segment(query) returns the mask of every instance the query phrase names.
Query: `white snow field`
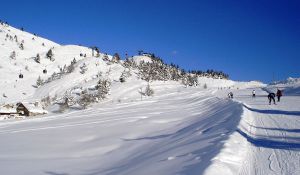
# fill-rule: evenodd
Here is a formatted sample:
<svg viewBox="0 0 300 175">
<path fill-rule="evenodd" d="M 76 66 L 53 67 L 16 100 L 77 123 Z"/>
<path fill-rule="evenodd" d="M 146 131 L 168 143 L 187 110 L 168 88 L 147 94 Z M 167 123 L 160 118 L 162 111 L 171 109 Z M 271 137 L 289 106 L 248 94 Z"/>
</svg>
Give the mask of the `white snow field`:
<svg viewBox="0 0 300 175">
<path fill-rule="evenodd" d="M 235 129 L 242 113 L 241 106 L 237 103 L 211 96 L 208 91 L 201 91 L 194 89 L 180 88 L 167 93 L 141 101 L 118 103 L 109 103 L 94 106 L 90 109 L 62 114 L 55 114 L 45 117 L 19 121 L 2 122 L 0 133 L 1 144 L 0 155 L 0 174 L 6 174 L 174 174 L 178 173 L 185 174 L 200 174 L 219 151 L 228 137 Z"/>
<path fill-rule="evenodd" d="M 229 80 L 208 78 L 202 77 L 198 78 L 199 86 L 186 88 L 178 81 L 154 81 L 150 83 L 155 95 L 148 97 L 143 96 L 138 92 L 145 90 L 148 83 L 138 77 L 136 70 L 131 70 L 131 76 L 122 84 L 119 79 L 125 68 L 121 63 L 113 63 L 105 60 L 105 53 L 96 58 L 90 48 L 72 45 L 63 46 L 48 40 L 14 28 L 10 26 L 0 25 L 0 112 L 3 104 L 22 102 L 36 102 L 45 97 L 63 96 L 66 91 L 77 93 L 83 89 L 94 88 L 99 78 L 99 74 L 111 81 L 111 88 L 106 99 L 90 105 L 85 109 L 71 108 L 59 113 L 55 103 L 46 108 L 49 114 L 21 119 L 12 118 L 0 121 L 0 175 L 40 175 L 38 174 L 61 175 L 165 175 L 184 174 L 188 175 L 211 174 L 259 174 L 263 175 L 276 174 L 300 174 L 300 100 L 299 79 L 291 79 L 269 86 L 256 81 L 248 82 L 237 82 Z M 72 72 L 39 87 L 34 87 L 39 76 L 45 80 L 65 65 L 69 65 L 75 57 L 77 61 Z M 284 90 L 282 101 L 274 105 L 269 105 L 267 99 L 267 91 L 276 91 L 276 87 Z M 153 62 L 148 56 L 135 56 L 131 59 L 137 64 L 141 62 Z M 55 60 L 46 59 L 46 53 L 52 48 Z M 88 68 L 84 74 L 80 73 L 80 67 L 85 64 Z M 233 100 L 227 98 L 227 94 L 232 91 L 235 95 Z M 39 64 L 34 59 L 38 53 L 42 57 Z M 257 97 L 251 98 L 252 89 L 256 89 Z M 13 51 L 17 52 L 15 58 L 10 58 Z M 23 40 L 24 50 L 19 48 Z M 20 73 L 24 75 L 23 80 L 18 77 Z M 46 68 L 48 73 L 42 73 Z M 86 53 L 86 57 L 79 56 Z M 108 60 L 113 57 L 108 55 Z M 17 35 L 17 41 L 13 36 Z M 208 88 L 204 88 L 205 83 Z"/>
</svg>

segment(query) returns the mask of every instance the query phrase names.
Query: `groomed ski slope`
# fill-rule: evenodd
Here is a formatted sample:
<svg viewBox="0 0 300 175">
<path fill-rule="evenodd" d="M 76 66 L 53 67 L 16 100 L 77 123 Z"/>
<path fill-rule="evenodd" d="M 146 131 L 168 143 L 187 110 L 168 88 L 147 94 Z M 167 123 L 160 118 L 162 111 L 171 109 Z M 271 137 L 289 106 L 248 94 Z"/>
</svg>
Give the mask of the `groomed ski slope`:
<svg viewBox="0 0 300 175">
<path fill-rule="evenodd" d="M 257 95 L 256 99 L 250 96 L 252 89 L 245 89 L 233 90 L 235 97 L 233 101 L 226 98 L 228 90 L 207 90 L 196 88 L 186 88 L 168 84 L 160 84 L 156 96 L 145 99 L 128 100 L 124 102 L 110 101 L 93 106 L 87 110 L 77 111 L 70 111 L 64 114 L 51 114 L 45 117 L 16 121 L 2 121 L 0 125 L 0 137 L 1 141 L 0 158 L 0 174 L 115 174 L 220 174 L 279 174 L 299 174 L 300 147 L 299 138 L 299 97 L 295 96 L 285 96 L 278 105 L 268 105 L 265 91 L 256 88 Z"/>
<path fill-rule="evenodd" d="M 2 121 L 0 125 L 0 138 L 1 142 L 0 157 L 0 174 L 130 174 L 201 174 L 210 163 L 211 159 L 216 155 L 237 125 L 242 111 L 239 104 L 212 96 L 210 91 L 196 88 L 186 88 L 175 86 L 165 91 L 158 91 L 157 96 L 140 101 L 124 102 L 109 102 L 81 111 L 74 111 L 64 114 L 54 114 L 41 118 L 17 121 Z"/>
<path fill-rule="evenodd" d="M 256 174 L 267 175 L 276 174 L 295 175 L 300 174 L 300 121 L 300 99 L 298 93 L 286 94 L 277 105 L 268 105 L 267 92 L 261 89 L 255 89 L 257 94 L 257 98 L 252 98 L 251 95 L 253 89 L 246 89 L 244 90 L 234 90 L 235 97 L 234 100 L 240 102 L 243 106 L 243 113 L 237 130 L 238 131 L 231 135 L 225 146 L 220 152 L 212 161 L 212 165 L 206 170 L 206 174 L 218 174 L 218 172 L 222 172 L 222 174 L 246 174 L 244 175 Z M 215 95 L 224 97 L 229 92 L 218 91 Z M 276 92 L 276 88 L 270 89 Z M 289 92 L 287 88 L 286 92 Z"/>
</svg>

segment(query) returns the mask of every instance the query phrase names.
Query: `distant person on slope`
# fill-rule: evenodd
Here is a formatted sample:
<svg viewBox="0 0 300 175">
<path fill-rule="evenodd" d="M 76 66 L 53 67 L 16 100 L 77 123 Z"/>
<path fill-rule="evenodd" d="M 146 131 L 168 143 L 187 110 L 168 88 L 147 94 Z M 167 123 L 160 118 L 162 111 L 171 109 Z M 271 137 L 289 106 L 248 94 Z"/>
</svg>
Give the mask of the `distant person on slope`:
<svg viewBox="0 0 300 175">
<path fill-rule="evenodd" d="M 256 95 L 256 93 L 254 89 L 252 92 L 252 97 L 254 98 Z"/>
<path fill-rule="evenodd" d="M 269 93 L 268 97 L 269 101 L 269 105 L 271 105 L 272 100 L 276 106 L 275 99 L 275 95 L 276 97 L 275 93 Z"/>
<path fill-rule="evenodd" d="M 278 101 L 277 99 L 277 101 L 280 102 L 280 99 L 282 95 L 282 91 L 278 89 L 277 88 L 277 93 L 276 93 Z"/>
</svg>

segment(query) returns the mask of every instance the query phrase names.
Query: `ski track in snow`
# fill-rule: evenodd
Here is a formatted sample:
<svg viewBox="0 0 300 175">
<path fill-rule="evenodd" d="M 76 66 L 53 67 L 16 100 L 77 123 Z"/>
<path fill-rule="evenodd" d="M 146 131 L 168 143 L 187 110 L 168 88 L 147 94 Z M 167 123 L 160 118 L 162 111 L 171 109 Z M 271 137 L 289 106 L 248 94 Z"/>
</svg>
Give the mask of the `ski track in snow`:
<svg viewBox="0 0 300 175">
<path fill-rule="evenodd" d="M 220 167 L 230 170 L 223 174 L 240 174 L 244 175 L 257 174 L 261 175 L 270 174 L 291 174 L 293 175 L 300 174 L 300 120 L 300 116 L 299 105 L 300 99 L 291 95 L 283 97 L 281 102 L 277 102 L 277 105 L 268 105 L 267 94 L 264 90 L 256 89 L 257 94 L 257 98 L 251 98 L 252 89 L 247 89 L 245 90 L 234 90 L 235 97 L 234 101 L 239 101 L 244 105 L 243 109 L 244 111 L 237 132 L 240 134 L 226 141 L 230 143 L 236 141 L 241 142 L 245 142 L 244 148 L 240 147 L 225 148 L 220 152 L 218 156 L 221 161 L 226 159 L 229 155 L 224 153 L 228 149 L 233 149 L 244 150 L 243 159 L 238 160 L 243 163 L 234 162 L 236 167 L 234 169 L 231 163 L 221 163 L 217 161 L 214 161 L 207 170 L 205 174 L 213 174 L 217 173 L 212 168 Z M 225 93 L 220 91 L 215 94 L 218 96 L 223 96 L 229 92 Z"/>
</svg>

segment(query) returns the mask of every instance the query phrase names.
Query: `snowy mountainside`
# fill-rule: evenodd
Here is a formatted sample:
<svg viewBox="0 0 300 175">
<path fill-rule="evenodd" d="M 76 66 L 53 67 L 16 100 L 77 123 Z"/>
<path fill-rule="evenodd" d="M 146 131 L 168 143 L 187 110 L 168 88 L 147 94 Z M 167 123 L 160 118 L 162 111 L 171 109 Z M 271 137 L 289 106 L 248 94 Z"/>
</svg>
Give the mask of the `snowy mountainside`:
<svg viewBox="0 0 300 175">
<path fill-rule="evenodd" d="M 300 78 L 291 78 L 291 77 L 285 80 L 276 82 L 269 85 L 266 89 L 268 91 L 272 92 L 276 92 L 277 89 L 283 90 L 283 95 L 300 95 Z"/>
<path fill-rule="evenodd" d="M 45 79 L 55 72 L 59 72 L 60 68 L 64 68 L 64 65 L 69 65 L 73 59 L 80 60 L 84 58 L 83 53 L 87 57 L 92 57 L 92 50 L 88 48 L 74 45 L 62 46 L 46 39 L 31 34 L 17 29 L 7 25 L 0 25 L 0 54 L 0 60 L 1 58 L 0 69 L 1 72 L 0 77 L 2 81 L 0 85 L 2 90 L 0 103 L 18 102 L 34 95 L 36 89 L 34 86 L 39 76 L 43 79 Z M 51 49 L 53 52 L 53 60 L 46 58 L 47 52 Z M 40 59 L 39 63 L 34 60 L 39 53 Z M 21 43 L 23 43 L 23 48 L 19 48 Z M 18 78 L 21 73 L 24 78 Z M 15 52 L 15 57 L 10 56 Z M 43 72 L 45 69 L 47 72 Z"/>
<path fill-rule="evenodd" d="M 211 75 L 204 73 L 200 75 L 185 72 L 177 67 L 173 67 L 164 63 L 160 58 L 153 58 L 147 55 L 134 56 L 123 61 L 118 59 L 114 56 L 100 53 L 91 48 L 74 45 L 60 45 L 48 40 L 17 29 L 2 23 L 1 27 L 0 38 L 1 45 L 0 49 L 2 62 L 0 64 L 0 77 L 2 81 L 0 85 L 1 93 L 0 103 L 16 103 L 22 101 L 27 101 L 31 102 L 40 101 L 45 98 L 52 99 L 50 104 L 57 100 L 61 100 L 61 103 L 70 98 L 78 98 L 85 92 L 88 99 L 92 96 L 92 103 L 104 98 L 95 93 L 99 85 L 99 79 L 105 82 L 107 81 L 108 89 L 109 101 L 128 101 L 143 98 L 141 95 L 148 91 L 147 87 L 150 83 L 155 91 L 160 91 L 162 87 L 185 86 L 197 86 L 201 88 L 217 88 L 221 87 L 232 88 L 237 88 L 258 87 L 263 85 L 259 82 L 237 82 L 221 78 L 222 74 Z M 11 56 L 14 51 L 16 56 Z M 38 54 L 40 59 L 36 60 Z M 23 78 L 18 77 L 22 74 Z"/>
</svg>

